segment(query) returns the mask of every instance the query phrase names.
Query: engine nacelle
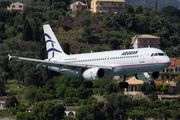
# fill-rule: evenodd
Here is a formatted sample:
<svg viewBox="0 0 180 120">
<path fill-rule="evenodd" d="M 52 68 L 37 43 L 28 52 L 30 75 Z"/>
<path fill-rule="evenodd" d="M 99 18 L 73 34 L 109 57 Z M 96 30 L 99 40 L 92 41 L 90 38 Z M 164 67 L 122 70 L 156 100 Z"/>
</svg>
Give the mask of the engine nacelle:
<svg viewBox="0 0 180 120">
<path fill-rule="evenodd" d="M 97 80 L 101 79 L 105 77 L 105 70 L 101 68 L 91 68 L 86 70 L 82 73 L 82 77 L 87 80 Z"/>
<path fill-rule="evenodd" d="M 147 72 L 141 73 L 139 73 L 135 75 L 136 79 L 138 79 L 144 81 L 148 81 L 152 79 L 152 80 L 154 80 L 158 79 L 160 75 L 159 71 L 157 72 L 150 73 L 152 74 L 150 75 L 151 74 Z M 152 78 L 151 77 L 152 75 Z"/>
</svg>

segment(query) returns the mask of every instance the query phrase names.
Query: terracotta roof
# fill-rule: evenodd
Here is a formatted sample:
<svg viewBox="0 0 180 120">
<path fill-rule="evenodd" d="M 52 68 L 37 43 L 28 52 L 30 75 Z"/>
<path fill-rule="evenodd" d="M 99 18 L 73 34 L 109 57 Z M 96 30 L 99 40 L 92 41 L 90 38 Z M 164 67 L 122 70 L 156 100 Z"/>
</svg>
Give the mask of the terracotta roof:
<svg viewBox="0 0 180 120">
<path fill-rule="evenodd" d="M 161 37 L 153 36 L 148 34 L 145 34 L 141 35 L 136 35 L 138 39 L 139 38 L 159 38 Z"/>
<path fill-rule="evenodd" d="M 76 109 L 80 106 L 65 106 L 67 112 L 68 111 L 76 111 Z"/>
<path fill-rule="evenodd" d="M 6 100 L 8 98 L 4 96 L 5 97 L 0 97 L 0 102 L 2 100 Z"/>
</svg>

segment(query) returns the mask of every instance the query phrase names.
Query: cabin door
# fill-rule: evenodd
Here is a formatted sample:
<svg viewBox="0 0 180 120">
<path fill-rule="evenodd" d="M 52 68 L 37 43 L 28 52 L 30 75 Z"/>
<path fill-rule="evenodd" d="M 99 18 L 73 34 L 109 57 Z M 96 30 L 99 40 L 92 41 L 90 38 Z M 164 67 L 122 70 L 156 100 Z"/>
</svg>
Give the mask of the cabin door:
<svg viewBox="0 0 180 120">
<path fill-rule="evenodd" d="M 144 61 L 146 50 L 142 50 L 139 57 L 140 63 L 144 63 L 146 61 Z"/>
</svg>

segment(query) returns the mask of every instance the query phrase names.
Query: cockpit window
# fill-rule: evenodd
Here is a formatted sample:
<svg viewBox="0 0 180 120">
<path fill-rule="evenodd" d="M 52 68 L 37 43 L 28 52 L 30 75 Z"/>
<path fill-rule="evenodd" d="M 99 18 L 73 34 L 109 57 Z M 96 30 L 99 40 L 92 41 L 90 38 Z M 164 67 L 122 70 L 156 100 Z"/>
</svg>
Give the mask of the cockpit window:
<svg viewBox="0 0 180 120">
<path fill-rule="evenodd" d="M 153 52 L 151 55 L 151 58 L 154 54 Z"/>
<path fill-rule="evenodd" d="M 158 53 L 159 56 L 164 56 L 164 54 L 162 53 Z"/>
<path fill-rule="evenodd" d="M 157 52 L 156 54 L 155 52 L 154 56 L 158 56 Z"/>
</svg>

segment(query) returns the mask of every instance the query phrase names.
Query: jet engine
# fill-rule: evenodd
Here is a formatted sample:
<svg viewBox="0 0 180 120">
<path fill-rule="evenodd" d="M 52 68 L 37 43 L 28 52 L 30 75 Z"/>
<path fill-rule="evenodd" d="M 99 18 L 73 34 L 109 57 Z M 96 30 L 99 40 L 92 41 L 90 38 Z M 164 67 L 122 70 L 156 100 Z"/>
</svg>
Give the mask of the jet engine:
<svg viewBox="0 0 180 120">
<path fill-rule="evenodd" d="M 91 68 L 86 70 L 82 73 L 82 77 L 87 80 L 97 80 L 101 79 L 105 77 L 105 70 L 101 68 Z"/>
<path fill-rule="evenodd" d="M 154 80 L 158 79 L 160 75 L 159 71 L 150 73 L 149 72 L 139 73 L 135 75 L 136 79 L 138 79 L 144 81 Z"/>
</svg>

